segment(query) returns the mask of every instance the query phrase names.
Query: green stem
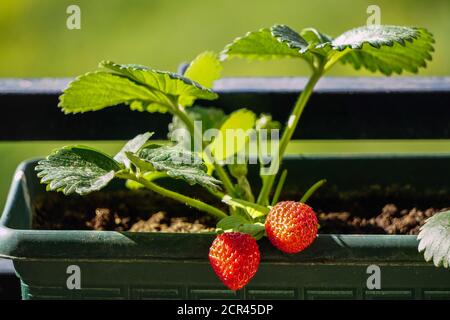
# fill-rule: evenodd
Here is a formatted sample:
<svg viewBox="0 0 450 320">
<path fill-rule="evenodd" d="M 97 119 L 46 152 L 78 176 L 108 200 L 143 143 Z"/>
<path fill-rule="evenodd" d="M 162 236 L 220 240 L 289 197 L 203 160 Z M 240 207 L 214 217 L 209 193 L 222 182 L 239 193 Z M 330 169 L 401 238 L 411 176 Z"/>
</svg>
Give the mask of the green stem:
<svg viewBox="0 0 450 320">
<path fill-rule="evenodd" d="M 225 203 L 229 205 L 234 206 L 241 208 L 246 209 L 245 207 L 250 207 L 265 214 L 267 214 L 270 210 L 269 208 L 261 205 L 259 205 L 253 202 L 248 201 L 241 199 L 232 198 L 232 197 L 221 192 L 217 191 L 218 192 L 214 192 L 214 195 L 219 198 Z"/>
<path fill-rule="evenodd" d="M 314 87 L 322 75 L 323 69 L 322 63 L 315 71 L 312 75 L 298 99 L 294 107 L 294 109 L 290 117 L 286 128 L 283 133 L 280 143 L 278 157 L 278 165 L 281 165 L 282 159 L 289 143 L 295 130 L 299 120 L 308 101 L 313 91 Z M 263 181 L 263 185 L 258 198 L 257 203 L 264 205 L 268 203 L 268 198 L 275 180 L 276 174 L 267 176 Z"/>
<path fill-rule="evenodd" d="M 325 179 L 323 179 L 317 182 L 308 189 L 302 197 L 299 202 L 303 203 L 307 203 L 306 202 L 316 191 L 318 189 L 326 183 L 328 181 Z"/>
<path fill-rule="evenodd" d="M 225 189 L 229 194 L 236 195 L 236 192 L 232 182 L 231 181 L 228 175 L 223 167 L 216 163 L 214 163 L 215 169 L 216 172 L 220 179 L 223 183 Z"/>
<path fill-rule="evenodd" d="M 277 203 L 279 198 L 281 194 L 282 189 L 287 176 L 288 171 L 285 168 L 282 173 L 280 177 L 276 188 L 275 191 L 271 204 L 273 206 Z"/>
<path fill-rule="evenodd" d="M 175 192 L 164 188 L 142 177 L 137 177 L 130 175 L 127 179 L 133 180 L 143 185 L 147 188 L 163 196 L 170 198 L 207 213 L 219 219 L 227 217 L 228 215 L 222 211 L 214 207 L 199 200 L 188 197 Z"/>
<path fill-rule="evenodd" d="M 203 137 L 201 131 L 197 130 L 193 122 L 182 108 L 174 108 L 174 114 L 178 117 L 184 122 L 193 138 L 193 141 L 201 141 L 202 143 L 201 147 L 204 148 L 203 141 Z M 217 163 L 212 159 L 207 159 L 214 164 L 214 168 L 218 176 L 222 182 L 225 189 L 229 194 L 236 195 L 236 192 L 233 184 L 230 178 L 224 168 Z"/>
</svg>

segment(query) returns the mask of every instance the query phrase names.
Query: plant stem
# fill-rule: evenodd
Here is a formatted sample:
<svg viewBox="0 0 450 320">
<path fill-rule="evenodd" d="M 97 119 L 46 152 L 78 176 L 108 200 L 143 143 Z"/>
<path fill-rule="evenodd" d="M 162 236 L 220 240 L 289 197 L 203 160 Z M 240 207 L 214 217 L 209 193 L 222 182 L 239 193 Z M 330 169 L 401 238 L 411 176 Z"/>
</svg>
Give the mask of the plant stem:
<svg viewBox="0 0 450 320">
<path fill-rule="evenodd" d="M 174 114 L 178 117 L 184 122 L 193 138 L 193 140 L 201 141 L 202 145 L 202 150 L 205 146 L 203 144 L 203 137 L 201 132 L 197 129 L 192 121 L 188 116 L 185 111 L 181 108 L 174 108 Z M 214 168 L 217 174 L 222 182 L 227 193 L 232 194 L 234 197 L 236 194 L 234 186 L 230 178 L 224 168 L 217 163 L 211 159 L 207 159 L 214 164 Z"/>
<path fill-rule="evenodd" d="M 297 126 L 298 122 L 309 99 L 313 91 L 314 87 L 322 75 L 323 65 L 320 65 L 314 72 L 310 78 L 304 89 L 301 93 L 295 105 L 290 117 L 286 128 L 283 133 L 280 143 L 278 155 L 278 164 L 281 165 L 282 159 L 288 145 Z M 264 205 L 268 204 L 268 198 L 275 180 L 276 174 L 267 176 L 263 181 L 263 185 L 258 198 L 257 203 Z"/>
<path fill-rule="evenodd" d="M 217 192 L 213 191 L 215 196 L 222 200 L 222 202 L 226 203 L 226 204 L 234 206 L 245 209 L 246 206 L 262 212 L 266 214 L 271 210 L 267 207 L 260 205 L 257 204 L 253 202 L 248 201 L 241 199 L 237 199 L 218 191 Z"/>
<path fill-rule="evenodd" d="M 274 206 L 278 201 L 279 197 L 281 194 L 287 175 L 288 172 L 285 168 L 282 173 L 280 177 L 277 185 L 275 191 L 274 195 L 272 199 L 271 205 Z"/>
<path fill-rule="evenodd" d="M 143 185 L 147 188 L 163 196 L 170 198 L 207 213 L 219 219 L 227 217 L 228 215 L 222 211 L 214 207 L 199 200 L 191 198 L 187 196 L 182 195 L 178 193 L 164 188 L 142 177 L 137 177 L 130 175 L 127 179 L 133 180 Z"/>
<path fill-rule="evenodd" d="M 300 200 L 299 202 L 304 203 L 315 193 L 315 191 L 325 184 L 328 181 L 325 179 L 323 179 L 317 182 L 309 188 Z"/>
</svg>

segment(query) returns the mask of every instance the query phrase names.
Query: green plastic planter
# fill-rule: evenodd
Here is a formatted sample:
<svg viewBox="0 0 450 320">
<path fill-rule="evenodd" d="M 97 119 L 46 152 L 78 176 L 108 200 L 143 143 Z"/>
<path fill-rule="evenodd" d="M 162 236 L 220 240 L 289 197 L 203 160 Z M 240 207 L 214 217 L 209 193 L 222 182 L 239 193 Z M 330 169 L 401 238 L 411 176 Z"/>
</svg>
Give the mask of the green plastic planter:
<svg viewBox="0 0 450 320">
<path fill-rule="evenodd" d="M 178 299 L 182 298 L 199 299 L 267 299 L 427 299 L 450 298 L 450 272 L 424 262 L 422 255 L 417 252 L 417 240 L 415 236 L 368 235 L 320 235 L 313 245 L 300 254 L 289 255 L 279 252 L 265 240 L 260 241 L 262 260 L 258 273 L 246 288 L 236 293 L 226 289 L 215 276 L 208 262 L 208 250 L 214 235 L 210 234 L 182 234 L 79 231 L 48 231 L 31 229 L 32 210 L 30 204 L 38 194 L 46 192 L 34 173 L 35 160 L 21 163 L 16 172 L 4 212 L 0 221 L 0 257 L 12 258 L 17 274 L 21 280 L 23 299 L 57 299 L 61 298 L 90 299 Z M 424 192 L 441 190 L 445 195 L 450 177 L 450 155 L 402 155 L 357 156 L 298 156 L 286 158 L 284 163 L 290 172 L 287 182 L 287 189 L 297 188 L 304 190 L 311 182 L 327 176 L 331 187 L 336 187 L 340 190 L 360 190 L 374 184 L 382 186 L 394 183 L 417 186 Z M 68 290 L 66 283 L 69 276 L 67 270 L 70 265 L 79 265 L 81 272 L 81 289 Z M 380 267 L 381 289 L 367 289 L 367 268 L 372 264 Z"/>
</svg>

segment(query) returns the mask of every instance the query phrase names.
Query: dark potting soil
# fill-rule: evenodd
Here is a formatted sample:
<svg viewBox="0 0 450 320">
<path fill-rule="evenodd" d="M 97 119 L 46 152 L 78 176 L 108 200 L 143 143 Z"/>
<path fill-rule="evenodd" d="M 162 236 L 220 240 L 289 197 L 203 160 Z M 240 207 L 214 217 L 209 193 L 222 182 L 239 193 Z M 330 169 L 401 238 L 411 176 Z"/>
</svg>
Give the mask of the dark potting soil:
<svg viewBox="0 0 450 320">
<path fill-rule="evenodd" d="M 34 211 L 33 228 L 37 229 L 58 230 L 102 230 L 148 232 L 198 232 L 213 231 L 215 224 L 214 219 L 195 210 L 147 190 L 97 192 L 84 196 L 65 196 L 60 193 L 49 192 L 38 197 L 33 204 Z M 211 202 L 216 199 L 207 199 Z"/>
<path fill-rule="evenodd" d="M 213 231 L 216 221 L 211 217 L 147 190 L 98 192 L 85 196 L 66 196 L 59 193 L 49 192 L 38 197 L 33 204 L 34 211 L 33 228 L 52 230 L 104 230 L 146 232 L 183 232 L 192 233 Z M 310 201 L 318 216 L 320 225 L 319 234 L 418 234 L 420 227 L 428 217 L 450 206 L 450 197 L 445 193 L 426 194 L 422 192 L 416 194 L 413 189 L 393 187 L 382 190 L 376 187 L 363 191 L 348 193 L 328 191 L 318 193 Z M 211 196 L 202 192 L 202 200 L 221 207 L 226 211 L 226 207 Z M 283 199 L 297 199 L 301 196 L 292 193 L 284 195 Z M 197 193 L 194 187 L 193 194 Z"/>
</svg>

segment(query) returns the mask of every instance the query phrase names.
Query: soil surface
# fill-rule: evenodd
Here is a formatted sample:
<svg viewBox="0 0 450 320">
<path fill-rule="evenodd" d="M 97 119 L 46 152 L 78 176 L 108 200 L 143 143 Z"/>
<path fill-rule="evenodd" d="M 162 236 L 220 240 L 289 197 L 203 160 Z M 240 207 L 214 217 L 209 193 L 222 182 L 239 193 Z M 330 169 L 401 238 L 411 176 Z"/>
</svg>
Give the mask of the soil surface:
<svg viewBox="0 0 450 320">
<path fill-rule="evenodd" d="M 146 232 L 179 232 L 192 233 L 213 231 L 216 221 L 212 218 L 197 211 L 147 190 L 129 191 L 120 191 L 98 192 L 83 197 L 77 196 L 65 196 L 59 193 L 50 192 L 38 197 L 33 204 L 34 210 L 33 228 L 37 229 L 58 230 L 104 230 Z M 326 234 L 407 234 L 416 235 L 427 218 L 438 212 L 450 207 L 450 197 L 441 195 L 436 199 L 428 195 L 428 201 L 422 201 L 418 195 L 409 197 L 415 201 L 409 201 L 397 192 L 395 197 L 389 193 L 359 194 L 342 194 L 338 196 L 329 193 L 320 195 L 315 199 L 311 199 L 311 205 L 317 212 L 320 226 L 319 233 Z M 214 198 L 206 196 L 202 193 L 202 200 L 206 202 L 226 208 Z M 284 195 L 289 199 L 301 198 L 299 195 Z M 432 208 L 431 203 L 438 205 Z M 192 192 L 196 194 L 195 188 Z"/>
<path fill-rule="evenodd" d="M 349 212 L 344 212 L 318 213 L 320 228 L 319 233 L 330 234 L 402 234 L 417 235 L 421 226 L 424 224 L 426 219 L 438 212 L 444 210 L 431 208 L 423 210 L 417 209 L 398 209 L 395 204 L 386 204 L 377 216 L 369 218 L 362 218 L 358 216 L 354 216 Z"/>
<path fill-rule="evenodd" d="M 33 204 L 34 211 L 33 228 L 37 229 L 58 230 L 103 230 L 145 232 L 199 232 L 214 231 L 216 221 L 210 217 L 170 199 L 166 199 L 150 191 L 128 191 L 96 192 L 83 197 L 79 196 L 65 196 L 59 193 L 50 192 L 38 197 Z"/>
</svg>

